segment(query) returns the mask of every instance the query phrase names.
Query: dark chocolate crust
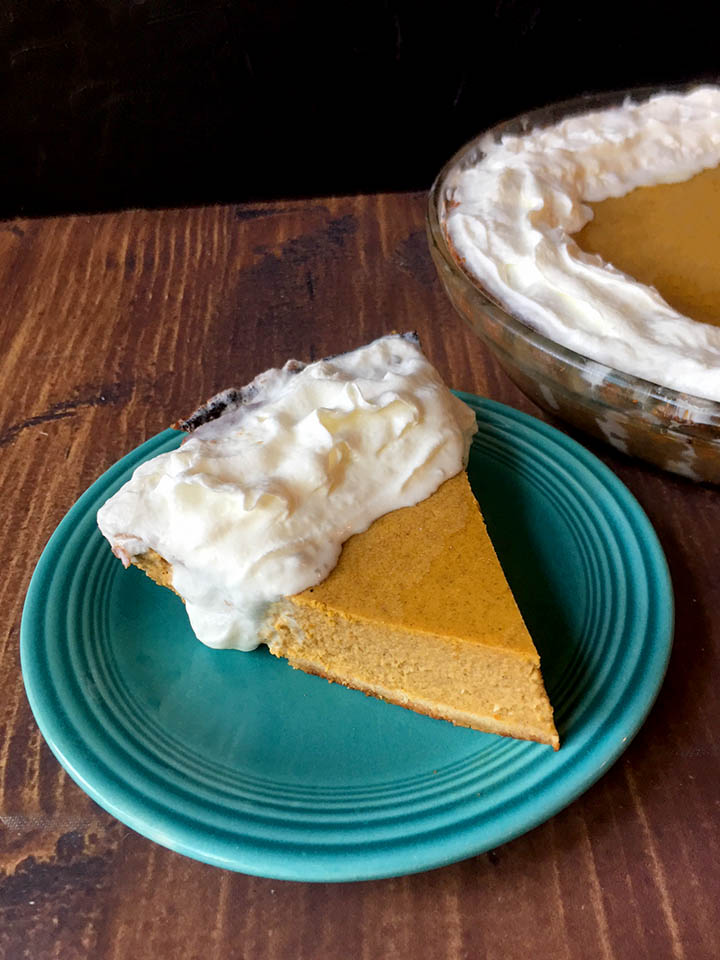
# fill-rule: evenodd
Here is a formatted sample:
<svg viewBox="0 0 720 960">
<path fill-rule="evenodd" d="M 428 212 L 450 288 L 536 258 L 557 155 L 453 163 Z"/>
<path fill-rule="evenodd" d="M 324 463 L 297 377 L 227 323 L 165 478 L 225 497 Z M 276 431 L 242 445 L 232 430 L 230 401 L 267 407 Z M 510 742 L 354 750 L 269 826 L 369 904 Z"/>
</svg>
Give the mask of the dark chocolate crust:
<svg viewBox="0 0 720 960">
<path fill-rule="evenodd" d="M 182 430 L 189 433 L 201 426 L 218 418 L 229 409 L 234 409 L 240 406 L 252 403 L 262 395 L 267 375 L 275 371 L 267 371 L 260 374 L 249 384 L 240 388 L 228 388 L 213 396 L 191 414 L 188 418 L 177 421 L 172 425 L 174 429 Z M 287 361 L 282 369 L 290 373 L 297 373 L 306 368 L 307 364 L 301 361 L 291 359 Z M 388 338 L 401 338 L 420 346 L 420 341 L 416 332 L 406 332 L 399 334 L 389 334 Z M 335 354 L 322 359 L 331 360 L 342 354 Z"/>
<path fill-rule="evenodd" d="M 187 419 L 178 421 L 172 427 L 190 433 L 202 425 L 218 418 L 229 409 L 234 409 L 240 406 L 250 404 L 258 398 L 262 393 L 267 374 L 275 371 L 267 371 L 257 376 L 250 384 L 240 388 L 228 388 L 212 397 L 190 415 Z M 296 373 L 305 368 L 306 364 L 296 360 L 288 360 L 283 369 L 291 373 Z"/>
</svg>

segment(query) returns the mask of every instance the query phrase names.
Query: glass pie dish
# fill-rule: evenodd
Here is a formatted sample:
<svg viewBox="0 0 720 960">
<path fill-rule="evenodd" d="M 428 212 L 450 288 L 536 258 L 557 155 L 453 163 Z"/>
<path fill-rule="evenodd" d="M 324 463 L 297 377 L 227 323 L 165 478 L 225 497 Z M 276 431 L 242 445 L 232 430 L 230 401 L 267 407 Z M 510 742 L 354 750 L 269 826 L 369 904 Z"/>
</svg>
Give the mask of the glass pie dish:
<svg viewBox="0 0 720 960">
<path fill-rule="evenodd" d="M 427 227 L 430 251 L 442 283 L 452 304 L 481 340 L 490 348 L 508 375 L 524 393 L 542 409 L 627 454 L 697 481 L 720 483 L 720 403 L 674 390 L 605 365 L 552 341 L 502 305 L 455 257 L 444 228 L 448 179 L 454 171 L 476 165 L 483 156 L 480 144 L 490 135 L 497 143 L 505 134 L 519 134 L 554 123 L 568 116 L 618 105 L 629 97 L 638 102 L 661 91 L 656 87 L 579 97 L 533 111 L 491 128 L 461 148 L 441 170 L 432 187 L 428 198 Z"/>
</svg>

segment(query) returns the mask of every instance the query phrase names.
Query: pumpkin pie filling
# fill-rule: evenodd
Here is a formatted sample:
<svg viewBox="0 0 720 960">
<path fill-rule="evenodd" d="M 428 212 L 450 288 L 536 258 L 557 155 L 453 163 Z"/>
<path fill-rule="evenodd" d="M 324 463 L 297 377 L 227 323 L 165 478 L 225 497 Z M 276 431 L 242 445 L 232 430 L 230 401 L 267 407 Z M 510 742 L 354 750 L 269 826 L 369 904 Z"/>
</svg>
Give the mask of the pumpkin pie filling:
<svg viewBox="0 0 720 960">
<path fill-rule="evenodd" d="M 603 260 L 642 283 L 655 288 L 667 303 L 681 314 L 699 322 L 720 326 L 720 166 L 699 173 L 687 181 L 638 188 L 625 195 L 589 204 L 594 217 L 573 237 L 583 251 L 599 255 Z"/>
</svg>

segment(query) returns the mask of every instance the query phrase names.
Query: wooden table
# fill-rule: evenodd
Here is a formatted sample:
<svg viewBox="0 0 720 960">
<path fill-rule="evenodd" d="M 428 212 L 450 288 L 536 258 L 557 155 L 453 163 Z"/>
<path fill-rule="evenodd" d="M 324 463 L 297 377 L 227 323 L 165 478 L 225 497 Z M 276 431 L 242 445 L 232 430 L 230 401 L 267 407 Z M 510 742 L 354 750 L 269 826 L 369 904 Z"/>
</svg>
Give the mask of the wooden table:
<svg viewBox="0 0 720 960">
<path fill-rule="evenodd" d="M 0 223 L 0 449 L 1 554 L 0 741 L 0 958 L 254 958 L 590 958 L 717 958 L 720 954 L 720 693 L 720 504 L 717 490 L 670 477 L 590 443 L 636 494 L 655 525 L 670 562 L 677 600 L 676 642 L 666 681 L 648 721 L 624 755 L 585 795 L 544 825 L 496 850 L 444 869 L 392 880 L 339 885 L 280 882 L 233 874 L 185 858 L 147 841 L 102 811 L 67 777 L 41 738 L 24 695 L 18 657 L 20 615 L 31 572 L 53 528 L 84 489 L 113 462 L 205 397 L 290 357 L 315 358 L 361 344 L 392 329 L 417 328 L 428 354 L 451 386 L 488 395 L 537 414 L 455 315 L 442 294 L 426 249 L 423 195 L 406 194 Z"/>
</svg>

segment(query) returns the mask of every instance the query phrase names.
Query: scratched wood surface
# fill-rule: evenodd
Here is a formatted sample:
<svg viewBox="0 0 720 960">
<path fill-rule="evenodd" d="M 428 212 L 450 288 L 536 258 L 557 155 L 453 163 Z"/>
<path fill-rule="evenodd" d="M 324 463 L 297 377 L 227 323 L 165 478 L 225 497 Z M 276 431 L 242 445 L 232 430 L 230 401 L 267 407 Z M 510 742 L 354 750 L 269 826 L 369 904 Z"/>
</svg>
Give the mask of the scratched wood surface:
<svg viewBox="0 0 720 960">
<path fill-rule="evenodd" d="M 447 383 L 535 412 L 451 311 L 434 276 L 424 239 L 422 195 L 408 194 L 159 212 L 0 223 L 0 557 L 0 958 L 285 958 L 406 957 L 459 958 L 717 958 L 720 947 L 720 766 L 716 733 L 720 727 L 720 507 L 717 490 L 692 485 L 591 445 L 634 491 L 655 525 L 670 561 L 677 599 L 676 642 L 665 685 L 645 726 L 619 762 L 585 795 L 544 825 L 499 849 L 453 866 L 407 878 L 347 885 L 308 885 L 245 877 L 194 862 L 145 840 L 102 811 L 69 780 L 42 741 L 24 696 L 19 667 L 19 621 L 29 578 L 49 534 L 80 493 L 116 459 L 220 388 L 241 383 L 290 356 L 313 358 L 355 346 L 392 329 L 415 328 Z"/>
</svg>

